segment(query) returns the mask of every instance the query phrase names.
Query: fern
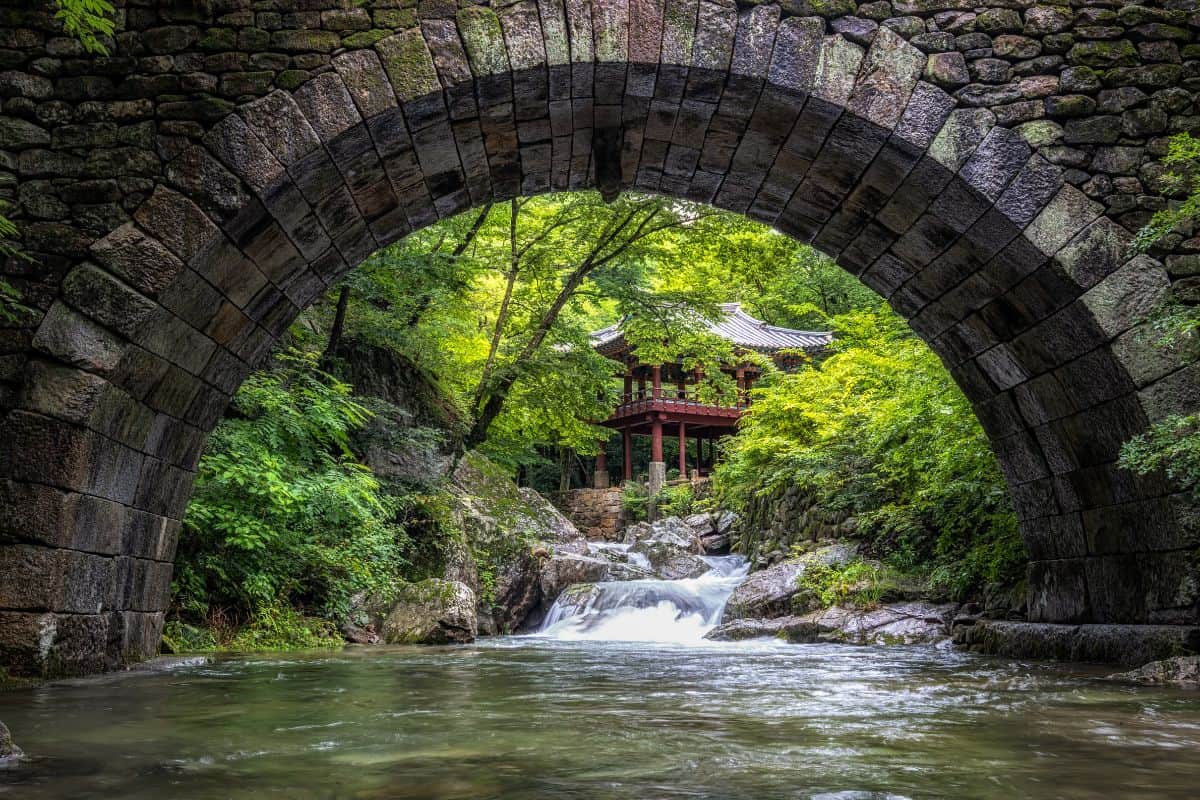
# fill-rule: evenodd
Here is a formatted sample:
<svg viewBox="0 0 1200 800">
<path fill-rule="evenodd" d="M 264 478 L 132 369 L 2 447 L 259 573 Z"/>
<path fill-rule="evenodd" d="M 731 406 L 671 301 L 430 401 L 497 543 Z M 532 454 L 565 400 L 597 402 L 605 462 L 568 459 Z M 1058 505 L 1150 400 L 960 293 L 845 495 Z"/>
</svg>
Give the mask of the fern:
<svg viewBox="0 0 1200 800">
<path fill-rule="evenodd" d="M 111 37 L 114 31 L 114 6 L 107 0 L 56 0 L 58 10 L 54 17 L 62 22 L 65 33 L 79 40 L 88 53 L 108 56 L 108 50 L 101 37 Z"/>
</svg>

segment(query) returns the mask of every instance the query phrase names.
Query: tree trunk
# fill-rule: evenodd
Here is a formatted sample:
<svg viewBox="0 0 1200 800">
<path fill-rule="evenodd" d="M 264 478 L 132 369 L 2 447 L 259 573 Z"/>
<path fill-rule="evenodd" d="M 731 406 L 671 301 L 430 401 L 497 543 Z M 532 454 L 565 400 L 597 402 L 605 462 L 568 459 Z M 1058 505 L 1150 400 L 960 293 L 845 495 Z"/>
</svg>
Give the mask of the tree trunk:
<svg viewBox="0 0 1200 800">
<path fill-rule="evenodd" d="M 520 255 L 516 239 L 517 235 L 517 227 L 520 205 L 514 198 L 510 203 L 511 212 L 510 221 L 510 263 L 507 275 L 506 286 L 489 346 L 489 350 L 473 400 L 474 407 L 478 407 L 482 399 L 492 372 L 505 325 L 507 321 L 511 299 L 519 269 Z"/>
<path fill-rule="evenodd" d="M 502 410 L 507 395 L 520 374 L 520 366 L 529 360 L 542 344 L 569 300 L 591 272 L 617 258 L 636 241 L 678 223 L 646 228 L 660 211 L 656 207 L 635 227 L 627 239 L 605 255 L 604 250 L 633 222 L 640 209 L 636 206 L 619 222 L 605 231 L 584 260 L 575 268 L 564 283 L 552 304 L 543 315 L 533 333 L 511 365 L 492 376 L 489 371 L 491 358 L 477 389 L 475 406 L 479 409 L 474 423 L 464 442 L 468 448 L 475 447 L 486 439 L 488 428 Z"/>
<path fill-rule="evenodd" d="M 329 363 L 334 357 L 343 334 L 347 309 L 351 291 L 349 285 L 342 285 L 336 307 L 335 316 L 327 344 L 322 357 L 323 363 Z"/>
<path fill-rule="evenodd" d="M 560 493 L 570 490 L 571 478 L 571 473 L 574 466 L 574 460 L 572 450 L 562 445 L 559 449 L 559 465 L 560 469 L 559 488 Z"/>
</svg>

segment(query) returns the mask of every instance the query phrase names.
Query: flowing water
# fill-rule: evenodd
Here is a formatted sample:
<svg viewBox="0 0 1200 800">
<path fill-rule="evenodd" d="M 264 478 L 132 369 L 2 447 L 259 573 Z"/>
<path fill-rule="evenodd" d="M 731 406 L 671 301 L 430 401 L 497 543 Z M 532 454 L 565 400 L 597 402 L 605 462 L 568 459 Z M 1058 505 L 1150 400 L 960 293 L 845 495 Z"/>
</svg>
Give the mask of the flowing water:
<svg viewBox="0 0 1200 800">
<path fill-rule="evenodd" d="M 538 633 L 542 637 L 565 640 L 643 641 L 654 642 L 700 642 L 705 633 L 718 623 L 727 599 L 748 572 L 748 564 L 742 556 L 703 556 L 710 570 L 698 578 L 671 581 L 659 580 L 620 581 L 578 585 L 565 592 L 550 609 Z M 627 553 L 627 545 L 608 545 L 609 549 Z M 642 556 L 636 552 L 627 556 Z"/>
<path fill-rule="evenodd" d="M 1200 692 L 1130 687 L 1096 680 L 1104 671 L 987 659 L 932 647 L 870 647 L 706 642 L 698 637 L 713 623 L 744 564 L 716 559 L 708 576 L 689 581 L 600 584 L 561 606 L 540 633 L 459 647 L 366 647 L 334 653 L 232 657 L 63 683 L 0 696 L 0 715 L 32 758 L 0 772 L 0 798 L 147 798 L 261 798 L 651 800 L 661 798 L 873 800 L 887 798 L 1156 798 L 1200 798 Z"/>
</svg>

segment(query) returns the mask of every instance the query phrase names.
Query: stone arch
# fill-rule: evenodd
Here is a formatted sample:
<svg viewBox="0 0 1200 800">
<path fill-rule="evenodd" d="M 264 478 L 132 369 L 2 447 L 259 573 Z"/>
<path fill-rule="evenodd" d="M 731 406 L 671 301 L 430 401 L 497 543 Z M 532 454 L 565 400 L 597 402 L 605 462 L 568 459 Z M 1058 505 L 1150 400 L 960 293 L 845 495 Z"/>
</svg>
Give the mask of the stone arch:
<svg viewBox="0 0 1200 800">
<path fill-rule="evenodd" d="M 1105 207 L 1074 186 L 1037 138 L 960 92 L 945 91 L 946 51 L 922 51 L 909 16 L 884 24 L 803 3 L 739 7 L 726 0 L 521 0 L 514 4 L 425 10 L 418 19 L 331 55 L 299 86 L 270 90 L 159 133 L 152 185 L 128 215 L 65 262 L 28 327 L 28 340 L 13 361 L 14 389 L 0 426 L 0 652 L 14 671 L 49 674 L 104 669 L 156 650 L 181 518 L 202 446 L 235 389 L 300 311 L 370 253 L 435 220 L 514 195 L 589 188 L 659 192 L 742 213 L 821 249 L 888 299 L 941 357 L 976 408 L 1009 483 L 1030 556 L 1030 618 L 1040 622 L 1196 623 L 1196 590 L 1185 553 L 1194 541 L 1189 506 L 1157 478 L 1138 478 L 1114 466 L 1120 443 L 1169 412 L 1193 407 L 1200 380 L 1154 352 L 1136 330 L 1138 318 L 1171 289 L 1168 273 L 1154 258 L 1126 256 L 1129 233 Z M 363 10 L 338 8 L 320 13 L 299 49 L 334 50 L 326 29 Z M 186 51 L 198 42 L 175 27 L 139 42 L 152 53 Z M 994 53 L 1039 40 L 1012 35 L 990 39 Z M 1054 9 L 1016 22 L 1035 26 Z"/>
</svg>

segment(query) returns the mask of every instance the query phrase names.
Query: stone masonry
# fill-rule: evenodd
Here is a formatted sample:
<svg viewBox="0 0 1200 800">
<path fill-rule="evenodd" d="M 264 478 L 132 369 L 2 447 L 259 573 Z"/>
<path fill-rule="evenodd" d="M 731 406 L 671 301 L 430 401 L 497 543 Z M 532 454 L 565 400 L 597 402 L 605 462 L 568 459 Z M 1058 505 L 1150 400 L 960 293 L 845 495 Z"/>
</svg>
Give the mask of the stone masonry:
<svg viewBox="0 0 1200 800">
<path fill-rule="evenodd" d="M 587 188 L 660 192 L 744 213 L 823 250 L 885 297 L 939 354 L 973 403 L 1004 469 L 1031 556 L 1029 612 L 1034 621 L 1196 623 L 1196 510 L 1158 478 L 1135 478 L 1115 465 L 1120 444 L 1155 420 L 1200 406 L 1200 364 L 1152 346 L 1142 317 L 1167 295 L 1194 302 L 1200 292 L 1200 238 L 1185 230 L 1152 255 L 1129 256 L 1129 234 L 1165 203 L 1161 158 L 1170 133 L 1200 129 L 1200 18 L 1195 3 L 1035 2 L 1031 0 L 784 0 L 780 4 L 707 0 L 129 0 L 121 5 L 108 57 L 90 57 L 60 30 L 44 0 L 18 0 L 0 9 L 0 188 L 30 260 L 10 259 L 3 272 L 23 297 L 17 318 L 0 327 L 0 665 L 14 673 L 50 675 L 110 668 L 155 653 L 168 596 L 173 554 L 199 453 L 232 393 L 295 316 L 371 252 L 437 219 L 514 195 Z"/>
<path fill-rule="evenodd" d="M 622 504 L 622 490 L 616 487 L 603 489 L 589 488 L 574 489 L 554 495 L 554 503 L 576 526 L 590 540 L 602 540 L 615 541 L 626 522 Z"/>
</svg>

